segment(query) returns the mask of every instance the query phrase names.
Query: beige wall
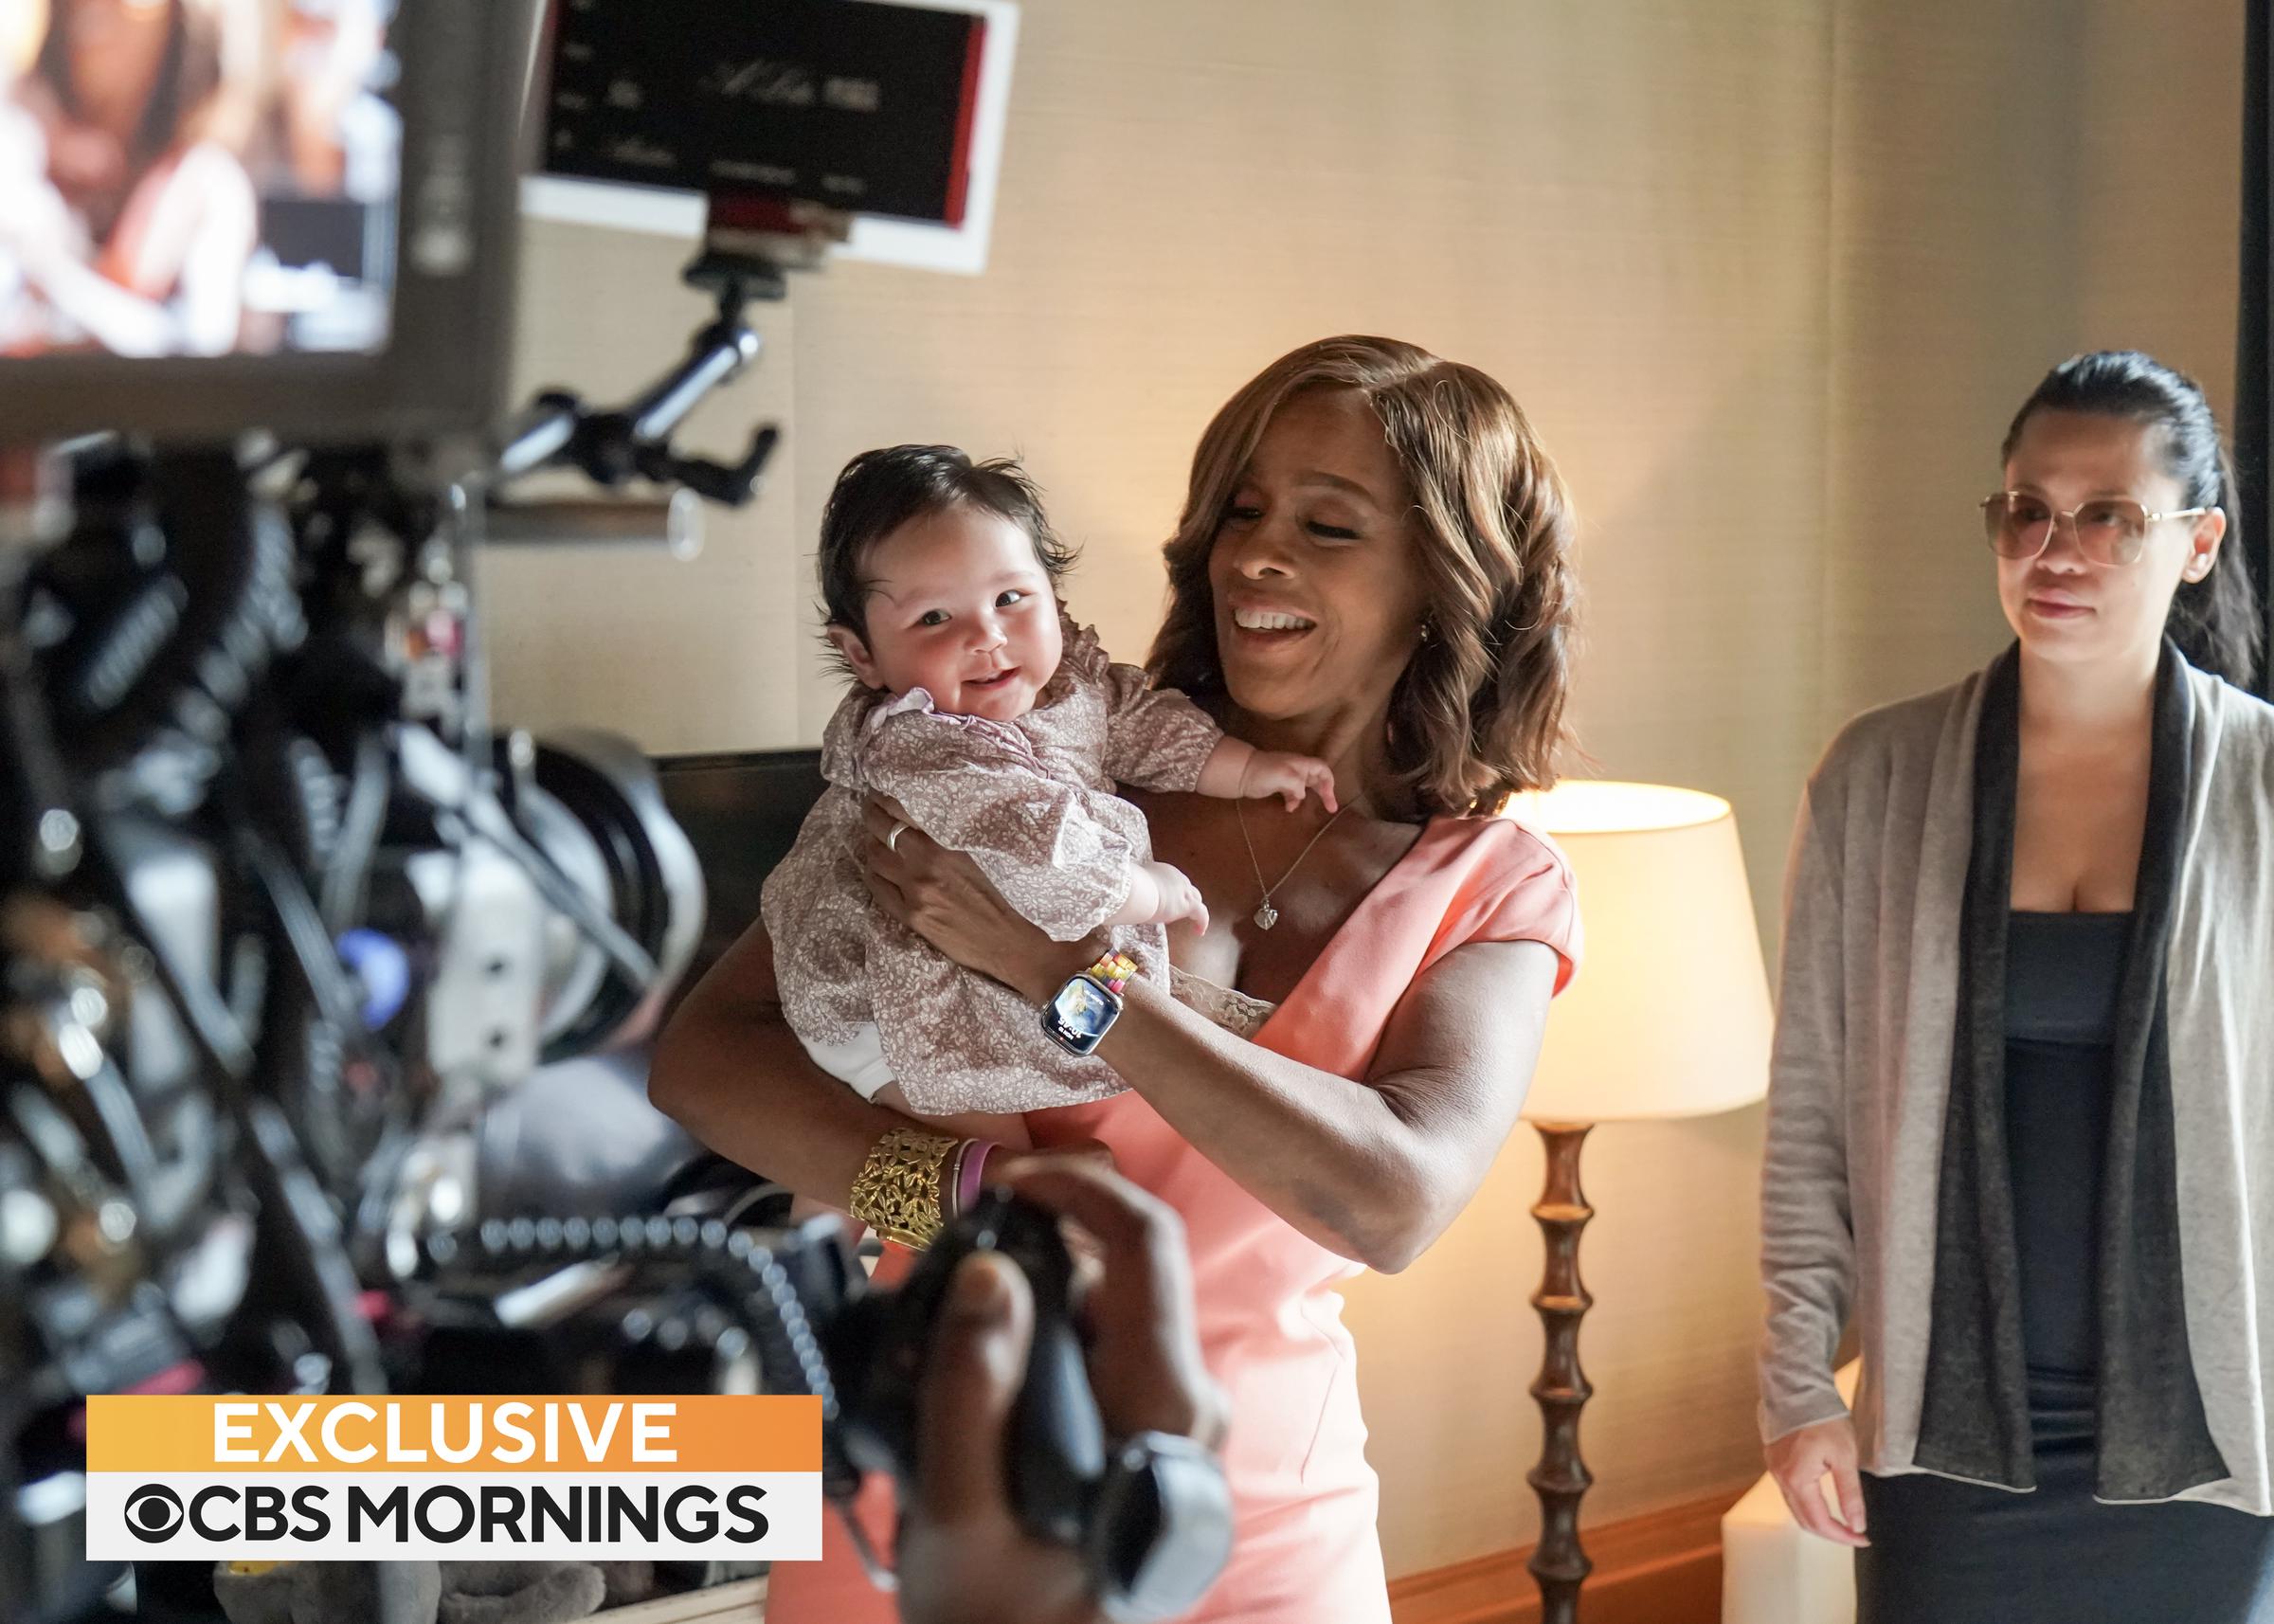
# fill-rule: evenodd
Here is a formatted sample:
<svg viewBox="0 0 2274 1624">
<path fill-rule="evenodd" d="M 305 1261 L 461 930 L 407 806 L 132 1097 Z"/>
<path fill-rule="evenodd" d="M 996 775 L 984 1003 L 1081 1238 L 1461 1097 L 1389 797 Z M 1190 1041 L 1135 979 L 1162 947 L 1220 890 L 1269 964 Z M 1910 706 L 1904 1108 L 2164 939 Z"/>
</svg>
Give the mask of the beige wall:
<svg viewBox="0 0 2274 1624">
<path fill-rule="evenodd" d="M 2048 365 L 2084 347 L 2144 347 L 2198 375 L 2222 409 L 2230 398 L 2239 209 L 2240 10 L 2218 0 L 2177 0 L 2146 8 L 2109 0 L 2026 0 L 1992 7 L 1962 0 L 1839 0 L 1834 74 L 1831 517 L 1827 719 L 1939 682 L 2007 639 L 1973 531 L 1951 520 L 1956 507 L 1996 484 L 1996 448 L 2012 411 Z"/>
<path fill-rule="evenodd" d="M 1953 676 L 2000 640 L 1969 505 L 1993 478 L 1996 431 L 2044 365 L 2086 343 L 2142 342 L 2201 370 L 2224 398 L 2231 319 L 2239 27 L 2223 2 L 1921 0 L 1435 0 L 1393 7 L 1298 0 L 1029 0 L 991 270 L 974 280 L 846 264 L 798 282 L 759 374 L 698 423 L 722 450 L 765 413 L 788 424 L 780 473 L 759 507 L 718 525 L 703 561 L 498 559 L 490 610 L 501 715 L 614 724 L 659 750 L 810 744 L 835 695 L 806 646 L 810 532 L 835 468 L 857 448 L 917 437 L 1024 455 L 1087 554 L 1071 597 L 1125 656 L 1141 652 L 1159 613 L 1158 544 L 1172 522 L 1191 445 L 1211 410 L 1265 360 L 1332 331 L 1388 332 L 1490 370 L 1516 390 L 1582 504 L 1589 624 L 1577 711 L 1603 772 L 1699 785 L 1735 801 L 1765 920 L 1800 779 L 1840 714 Z M 1587 1149 L 1587 1188 L 1601 1214 L 1587 1236 L 1590 1522 L 1685 1499 L 1749 1476 L 1758 1110 L 1696 1124 L 1601 1128 Z M 1537 1515 L 1523 1475 L 1536 1454 L 1536 1139 L 1522 1131 L 1457 1228 L 1413 1271 L 1351 1291 L 1392 1571 L 1415 1571 L 1529 1541 Z M 531 228 L 524 379 L 620 391 L 677 349 L 700 307 L 674 282 L 683 245 L 550 226 Z"/>
</svg>

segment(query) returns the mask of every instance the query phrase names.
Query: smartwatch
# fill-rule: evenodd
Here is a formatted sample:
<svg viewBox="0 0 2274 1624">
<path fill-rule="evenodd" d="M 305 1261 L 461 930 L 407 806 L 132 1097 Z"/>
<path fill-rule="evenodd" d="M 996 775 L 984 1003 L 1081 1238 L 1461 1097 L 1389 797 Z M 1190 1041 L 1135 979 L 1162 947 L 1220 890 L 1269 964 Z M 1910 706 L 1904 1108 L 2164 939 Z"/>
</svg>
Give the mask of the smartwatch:
<svg viewBox="0 0 2274 1624">
<path fill-rule="evenodd" d="M 1042 1007 L 1041 1023 L 1044 1033 L 1070 1055 L 1083 1058 L 1092 1054 L 1124 1009 L 1123 991 L 1138 966 L 1129 956 L 1116 950 L 1069 980 Z"/>
<path fill-rule="evenodd" d="M 1145 1432 L 1124 1441 L 1112 1453 L 1098 1490 L 1085 1543 L 1086 1566 L 1106 1616 L 1117 1624 L 1152 1624 L 1185 1615 L 1200 1602 L 1226 1565 L 1234 1543 L 1233 1506 L 1221 1464 L 1216 1453 L 1189 1437 Z"/>
</svg>

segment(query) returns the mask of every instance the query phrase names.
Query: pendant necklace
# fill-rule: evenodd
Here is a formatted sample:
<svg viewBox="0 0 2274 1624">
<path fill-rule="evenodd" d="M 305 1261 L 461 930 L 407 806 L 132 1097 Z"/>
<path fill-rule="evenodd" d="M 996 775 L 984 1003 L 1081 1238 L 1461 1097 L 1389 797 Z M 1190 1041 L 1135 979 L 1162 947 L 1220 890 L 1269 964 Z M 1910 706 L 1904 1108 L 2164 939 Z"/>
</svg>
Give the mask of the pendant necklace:
<svg viewBox="0 0 2274 1624">
<path fill-rule="evenodd" d="M 1283 886 L 1338 820 L 1345 807 L 1339 807 L 1320 828 L 1276 882 L 1266 886 L 1245 822 L 1243 803 L 1236 799 L 1235 806 L 1242 836 L 1261 894 L 1260 904 L 1252 917 L 1258 929 L 1270 931 L 1281 917 L 1272 900 L 1272 893 Z"/>
</svg>

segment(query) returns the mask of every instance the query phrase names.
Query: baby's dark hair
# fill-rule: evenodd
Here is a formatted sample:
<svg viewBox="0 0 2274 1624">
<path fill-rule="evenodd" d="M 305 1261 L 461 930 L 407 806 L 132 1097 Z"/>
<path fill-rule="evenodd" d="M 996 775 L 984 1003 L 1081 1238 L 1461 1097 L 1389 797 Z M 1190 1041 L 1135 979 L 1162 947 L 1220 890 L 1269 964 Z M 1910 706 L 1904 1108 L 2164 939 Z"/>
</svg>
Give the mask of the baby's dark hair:
<svg viewBox="0 0 2274 1624">
<path fill-rule="evenodd" d="M 974 507 L 1017 524 L 1032 539 L 1037 558 L 1056 588 L 1072 567 L 1076 553 L 1051 529 L 1038 488 L 1015 460 L 1003 459 L 976 462 L 956 446 L 908 444 L 867 451 L 852 459 L 839 475 L 824 509 L 820 533 L 818 567 L 825 622 L 868 641 L 865 604 L 870 586 L 863 565 L 871 549 L 902 525 L 962 506 Z"/>
</svg>

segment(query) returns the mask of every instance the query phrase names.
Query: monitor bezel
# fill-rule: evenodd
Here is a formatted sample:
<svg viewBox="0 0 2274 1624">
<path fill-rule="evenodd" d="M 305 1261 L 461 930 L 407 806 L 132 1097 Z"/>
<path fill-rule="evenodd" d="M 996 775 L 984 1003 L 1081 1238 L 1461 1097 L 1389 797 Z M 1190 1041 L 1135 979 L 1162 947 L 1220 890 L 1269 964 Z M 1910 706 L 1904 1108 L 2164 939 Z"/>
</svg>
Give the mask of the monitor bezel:
<svg viewBox="0 0 2274 1624">
<path fill-rule="evenodd" d="M 289 353 L 137 359 L 84 352 L 0 359 L 0 444 L 36 443 L 107 429 L 177 444 L 227 442 L 260 429 L 294 444 L 398 443 L 488 429 L 501 414 L 512 349 L 521 149 L 521 100 L 527 74 L 532 0 L 402 0 L 389 38 L 402 64 L 403 171 L 397 226 L 396 281 L 388 343 L 370 353 Z"/>
</svg>

